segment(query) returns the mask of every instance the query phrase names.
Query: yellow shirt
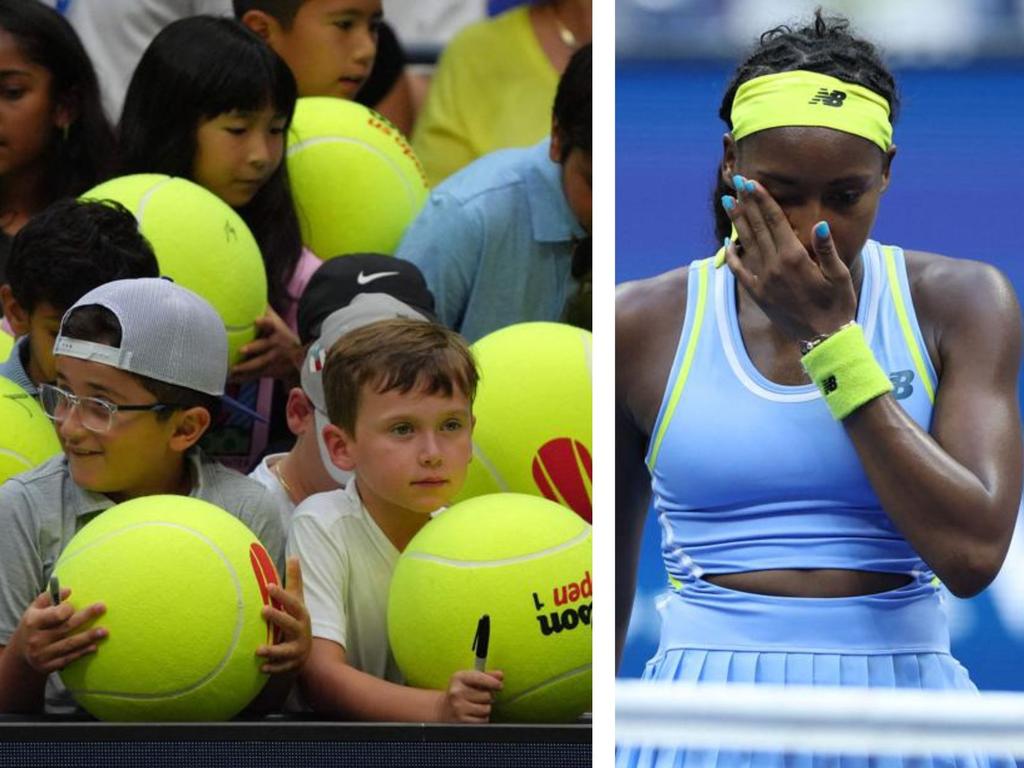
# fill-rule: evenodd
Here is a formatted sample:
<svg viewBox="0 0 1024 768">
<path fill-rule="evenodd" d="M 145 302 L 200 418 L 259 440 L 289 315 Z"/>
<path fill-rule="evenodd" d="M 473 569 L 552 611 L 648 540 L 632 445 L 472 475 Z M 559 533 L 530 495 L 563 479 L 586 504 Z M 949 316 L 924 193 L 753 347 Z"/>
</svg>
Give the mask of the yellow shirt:
<svg viewBox="0 0 1024 768">
<path fill-rule="evenodd" d="M 540 46 L 529 19 L 529 6 L 518 6 L 496 17 L 467 26 L 453 38 L 440 57 L 425 104 L 415 127 L 412 144 L 433 186 L 477 158 L 498 149 L 533 145 L 550 133 L 552 108 L 559 76 Z"/>
</svg>

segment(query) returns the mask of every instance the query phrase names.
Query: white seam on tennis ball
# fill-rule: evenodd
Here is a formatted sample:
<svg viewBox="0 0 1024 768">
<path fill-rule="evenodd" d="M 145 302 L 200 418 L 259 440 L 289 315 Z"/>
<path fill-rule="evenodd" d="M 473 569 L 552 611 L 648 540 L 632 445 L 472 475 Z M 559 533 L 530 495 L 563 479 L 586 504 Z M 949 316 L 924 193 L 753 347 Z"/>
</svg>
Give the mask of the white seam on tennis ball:
<svg viewBox="0 0 1024 768">
<path fill-rule="evenodd" d="M 407 180 L 404 172 L 393 159 L 371 145 L 358 140 L 345 137 L 332 137 L 316 137 L 303 140 L 288 147 L 287 152 L 287 158 L 309 146 L 328 143 L 341 143 L 361 146 L 375 154 L 389 165 L 406 189 L 410 202 L 415 200 L 415 191 Z"/>
<path fill-rule="evenodd" d="M 25 464 L 27 468 L 31 468 L 36 465 L 26 456 L 11 449 L 4 448 L 0 447 L 0 456 L 8 456 Z"/>
<path fill-rule="evenodd" d="M 139 528 L 150 526 L 161 526 L 178 529 L 191 534 L 207 543 L 223 562 L 235 587 L 237 608 L 235 625 L 232 638 L 226 653 L 217 665 L 206 675 L 186 688 L 152 694 L 133 693 L 87 689 L 68 689 L 75 695 L 106 696 L 132 700 L 145 700 L 162 699 L 185 695 L 199 688 L 219 673 L 227 664 L 239 642 L 242 626 L 242 610 L 244 606 L 239 579 L 234 568 L 221 548 L 208 537 L 196 530 L 180 524 L 155 521 L 148 521 L 134 524 L 107 533 L 72 553 L 65 562 L 69 562 L 82 553 L 117 535 Z"/>
<path fill-rule="evenodd" d="M 529 695 L 547 686 L 569 678 L 592 670 L 592 664 L 586 664 L 555 676 L 547 679 L 536 685 L 523 691 L 511 698 L 498 701 L 495 703 L 498 708 L 509 706 L 517 702 L 524 697 Z"/>
<path fill-rule="evenodd" d="M 163 186 L 175 180 L 175 177 L 169 177 L 160 181 L 148 189 L 142 196 L 139 201 L 135 218 L 137 219 L 140 230 L 141 229 L 146 208 L 151 197 Z"/>
<path fill-rule="evenodd" d="M 587 526 L 581 533 L 561 544 L 539 551 L 511 558 L 482 561 L 459 560 L 421 552 L 407 552 L 404 557 L 457 567 L 500 567 L 506 565 L 526 562 L 560 552 L 573 547 L 591 537 L 591 526 Z"/>
<path fill-rule="evenodd" d="M 480 461 L 486 470 L 496 482 L 500 491 L 505 492 L 509 491 L 508 484 L 501 475 L 497 468 L 485 453 L 478 443 L 474 440 L 472 444 L 473 454 L 474 458 Z"/>
</svg>

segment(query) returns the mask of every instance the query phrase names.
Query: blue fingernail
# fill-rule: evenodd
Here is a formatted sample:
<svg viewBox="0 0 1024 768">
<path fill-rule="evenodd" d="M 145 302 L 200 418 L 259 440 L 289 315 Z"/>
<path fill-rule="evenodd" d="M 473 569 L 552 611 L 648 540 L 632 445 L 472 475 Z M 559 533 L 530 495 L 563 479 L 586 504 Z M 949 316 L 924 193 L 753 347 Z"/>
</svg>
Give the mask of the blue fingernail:
<svg viewBox="0 0 1024 768">
<path fill-rule="evenodd" d="M 728 211 L 730 211 L 734 208 L 736 203 L 735 199 L 728 195 L 724 195 L 721 199 L 722 204 L 724 208 Z"/>
<path fill-rule="evenodd" d="M 752 194 L 755 190 L 755 186 L 753 181 L 747 179 L 746 184 L 746 190 Z"/>
<path fill-rule="evenodd" d="M 730 238 L 726 236 L 723 240 L 723 248 L 724 248 L 728 249 L 730 242 Z"/>
<path fill-rule="evenodd" d="M 824 239 L 829 237 L 830 231 L 829 227 L 827 222 L 823 221 L 816 225 L 814 230 L 817 237 Z"/>
<path fill-rule="evenodd" d="M 735 188 L 737 192 L 744 191 L 745 185 L 743 177 L 739 175 L 734 175 L 732 181 Z"/>
</svg>

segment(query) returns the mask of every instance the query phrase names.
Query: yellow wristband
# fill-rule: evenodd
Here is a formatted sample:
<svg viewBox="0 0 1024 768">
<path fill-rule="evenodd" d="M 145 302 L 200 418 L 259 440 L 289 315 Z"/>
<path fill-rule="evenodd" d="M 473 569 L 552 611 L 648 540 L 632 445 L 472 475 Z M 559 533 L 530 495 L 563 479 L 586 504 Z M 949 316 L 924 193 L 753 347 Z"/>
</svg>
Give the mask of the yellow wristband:
<svg viewBox="0 0 1024 768">
<path fill-rule="evenodd" d="M 863 335 L 860 325 L 849 324 L 817 345 L 801 359 L 804 369 L 821 392 L 830 411 L 836 420 L 841 420 L 866 403 L 892 390 L 893 385 L 875 358 Z"/>
</svg>

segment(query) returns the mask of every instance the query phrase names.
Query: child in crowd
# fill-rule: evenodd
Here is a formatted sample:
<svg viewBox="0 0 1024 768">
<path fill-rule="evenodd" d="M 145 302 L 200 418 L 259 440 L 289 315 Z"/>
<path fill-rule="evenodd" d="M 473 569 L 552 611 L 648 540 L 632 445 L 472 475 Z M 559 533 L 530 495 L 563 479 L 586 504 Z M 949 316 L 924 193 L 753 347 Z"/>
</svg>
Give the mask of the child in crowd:
<svg viewBox="0 0 1024 768">
<path fill-rule="evenodd" d="M 300 341 L 310 347 L 300 374 L 301 386 L 290 389 L 286 410 L 288 426 L 297 439 L 290 452 L 267 455 L 250 475 L 265 485 L 277 501 L 286 531 L 295 506 L 312 494 L 344 487 L 350 476 L 331 462 L 322 438 L 323 428 L 328 424 L 322 380 L 323 355 L 344 333 L 372 322 L 393 317 L 409 317 L 422 320 L 432 316 L 433 299 L 419 270 L 410 263 L 380 254 L 366 253 L 329 260 L 314 273 L 299 303 L 298 326 Z"/>
<path fill-rule="evenodd" d="M 377 50 L 378 32 L 382 16 L 382 0 L 234 0 L 235 16 L 263 39 L 287 64 L 294 75 L 300 96 L 332 96 L 352 100 L 371 74 Z"/>
<path fill-rule="evenodd" d="M 0 137 L 4 150 L 0 155 L 0 284 L 4 283 L 10 239 L 34 215 L 60 197 L 80 194 L 99 182 L 108 173 L 114 142 L 113 133 L 103 114 L 95 73 L 89 58 L 72 28 L 56 11 L 35 0 L 0 0 L 0 118 Z"/>
<path fill-rule="evenodd" d="M 0 302 L 6 322 L 19 339 L 9 358 L 0 365 L 0 375 L 20 385 L 30 394 L 36 395 L 40 384 L 53 382 L 56 376 L 53 346 L 62 316 L 82 295 L 104 283 L 120 279 L 159 276 L 158 264 L 149 243 L 140 233 L 135 218 L 118 203 L 66 199 L 55 203 L 32 219 L 14 238 L 7 267 L 7 283 L 0 285 Z"/>
<path fill-rule="evenodd" d="M 369 720 L 487 722 L 494 695 L 502 686 L 502 672 L 455 671 L 445 692 L 404 686 L 388 644 L 386 621 L 387 590 L 399 554 L 435 512 L 450 502 L 463 485 L 472 453 L 472 403 L 479 375 L 463 338 L 436 323 L 402 318 L 376 322 L 344 334 L 326 356 L 323 384 L 330 423 L 322 432 L 332 463 L 354 476 L 344 489 L 313 495 L 295 510 L 287 549 L 302 560 L 314 636 L 313 646 L 301 678 L 306 699 L 320 715 Z"/>
<path fill-rule="evenodd" d="M 286 64 L 256 36 L 232 19 L 197 16 L 173 22 L 157 35 L 142 57 L 129 86 L 120 123 L 120 173 L 156 172 L 188 178 L 210 190 L 238 212 L 255 236 L 265 261 L 271 310 L 257 324 L 259 338 L 241 348 L 247 359 L 231 369 L 234 380 L 267 377 L 231 395 L 269 418 L 274 391 L 272 378 L 295 382 L 302 352 L 295 331 L 297 302 L 309 278 L 321 262 L 303 246 L 283 160 L 285 136 L 293 114 L 296 98 L 295 82 Z M 227 465 L 249 472 L 270 440 L 267 424 L 218 424 L 209 450 Z"/>
<path fill-rule="evenodd" d="M 296 78 L 300 96 L 324 96 L 351 99 L 382 114 L 407 136 L 411 135 L 418 108 L 414 94 L 413 78 L 406 71 L 406 54 L 394 30 L 382 20 L 382 0 L 233 0 L 235 16 L 262 38 L 287 62 Z"/>
<path fill-rule="evenodd" d="M 101 625 L 76 635 L 74 630 L 104 614 L 104 605 L 51 604 L 45 588 L 58 557 L 77 531 L 99 512 L 125 500 L 153 494 L 182 494 L 204 499 L 234 514 L 256 534 L 281 569 L 283 561 L 284 532 L 270 496 L 261 485 L 205 458 L 195 445 L 210 423 L 227 376 L 227 339 L 222 320 L 210 305 L 191 291 L 158 277 L 114 281 L 88 292 L 64 316 L 55 345 L 56 385 L 44 384 L 39 391 L 44 409 L 56 424 L 64 454 L 7 481 L 0 489 L 0 712 L 42 711 L 55 711 L 66 711 L 71 703 L 54 672 L 94 650 L 107 634 Z M 275 685 L 268 685 L 267 697 L 283 699 L 291 677 L 309 652 L 309 620 L 303 603 L 296 563 L 290 563 L 291 587 L 270 589 L 285 610 L 266 608 L 263 615 L 283 633 L 281 641 L 256 652 L 267 659 L 263 670 L 277 673 Z"/>
</svg>

